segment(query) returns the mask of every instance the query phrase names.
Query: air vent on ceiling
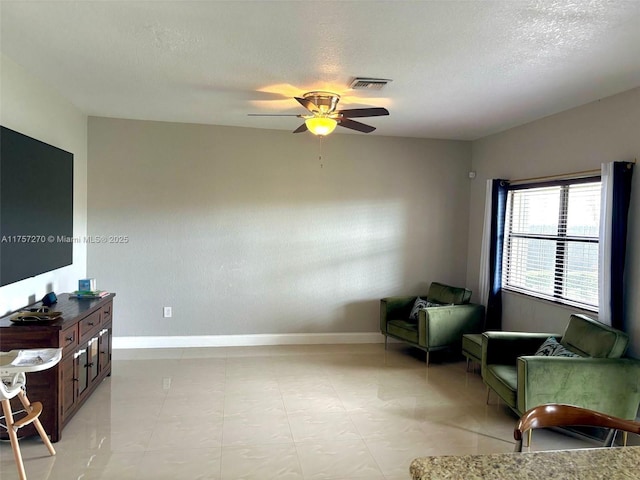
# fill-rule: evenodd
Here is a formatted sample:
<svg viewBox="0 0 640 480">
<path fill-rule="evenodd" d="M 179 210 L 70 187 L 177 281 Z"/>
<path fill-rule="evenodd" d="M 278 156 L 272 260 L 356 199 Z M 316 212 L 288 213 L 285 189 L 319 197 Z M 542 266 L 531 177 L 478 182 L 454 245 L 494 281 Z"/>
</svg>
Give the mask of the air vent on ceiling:
<svg viewBox="0 0 640 480">
<path fill-rule="evenodd" d="M 350 86 L 351 89 L 361 89 L 376 90 L 380 90 L 392 80 L 388 79 L 364 78 L 359 77 L 354 79 L 351 83 Z"/>
</svg>

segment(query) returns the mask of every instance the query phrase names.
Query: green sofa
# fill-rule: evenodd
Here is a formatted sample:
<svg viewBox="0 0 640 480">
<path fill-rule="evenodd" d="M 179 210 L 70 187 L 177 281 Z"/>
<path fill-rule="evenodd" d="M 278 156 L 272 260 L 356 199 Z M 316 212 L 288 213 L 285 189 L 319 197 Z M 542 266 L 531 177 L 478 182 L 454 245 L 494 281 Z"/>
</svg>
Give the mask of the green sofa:
<svg viewBox="0 0 640 480">
<path fill-rule="evenodd" d="M 562 336 L 548 333 L 484 332 L 482 340 L 482 378 L 487 387 L 487 401 L 492 390 L 512 409 L 520 415 L 534 406 L 550 403 L 568 404 L 590 409 L 626 419 L 635 419 L 640 401 L 640 361 L 622 357 L 627 347 L 629 339 L 628 335 L 583 315 L 573 314 Z M 555 337 L 563 348 L 577 355 L 577 357 L 534 355 L 549 336 Z"/>
<path fill-rule="evenodd" d="M 391 337 L 400 340 L 426 352 L 426 362 L 429 366 L 429 352 L 454 347 L 459 348 L 462 340 L 462 335 L 468 333 L 478 333 L 482 331 L 484 320 L 484 306 L 470 303 L 471 291 L 467 289 L 449 286 L 434 281 L 430 286 L 428 293 L 419 297 L 433 303 L 438 303 L 443 305 L 424 308 L 419 310 L 417 322 L 409 318 L 413 306 L 418 296 L 399 296 L 383 298 L 380 302 L 380 329 L 385 338 L 385 348 L 387 348 L 387 338 Z"/>
</svg>

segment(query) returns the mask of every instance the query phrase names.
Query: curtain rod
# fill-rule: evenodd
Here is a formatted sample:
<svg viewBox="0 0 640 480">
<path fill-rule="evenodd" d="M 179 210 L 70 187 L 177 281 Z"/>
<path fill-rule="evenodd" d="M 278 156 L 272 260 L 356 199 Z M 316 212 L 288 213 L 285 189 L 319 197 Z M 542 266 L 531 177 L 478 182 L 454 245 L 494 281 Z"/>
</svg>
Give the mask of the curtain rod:
<svg viewBox="0 0 640 480">
<path fill-rule="evenodd" d="M 592 170 L 587 170 L 576 172 L 567 173 L 547 176 L 524 178 L 520 179 L 516 179 L 509 181 L 509 184 L 525 183 L 542 181 L 553 180 L 569 179 L 574 178 L 580 178 L 589 176 L 594 175 L 598 175 L 601 173 L 601 169 L 594 169 Z"/>
<path fill-rule="evenodd" d="M 526 178 L 510 180 L 508 183 L 512 185 L 520 183 L 526 183 L 553 180 L 580 178 L 601 174 L 601 169 L 594 169 L 590 170 L 587 170 L 554 175 L 537 177 Z M 628 163 L 636 164 L 637 158 L 627 162 Z"/>
</svg>

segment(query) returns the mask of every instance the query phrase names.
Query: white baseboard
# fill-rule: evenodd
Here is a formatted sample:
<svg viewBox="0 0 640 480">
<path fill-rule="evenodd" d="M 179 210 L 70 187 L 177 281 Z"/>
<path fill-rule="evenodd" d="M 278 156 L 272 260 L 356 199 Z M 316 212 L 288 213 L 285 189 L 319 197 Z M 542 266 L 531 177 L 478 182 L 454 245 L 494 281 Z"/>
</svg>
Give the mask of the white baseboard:
<svg viewBox="0 0 640 480">
<path fill-rule="evenodd" d="M 327 333 L 305 334 L 267 334 L 233 335 L 183 336 L 147 336 L 125 337 L 113 337 L 112 349 L 152 348 L 173 348 L 206 347 L 253 346 L 278 345 L 334 344 L 384 343 L 384 336 L 378 332 L 363 332 L 361 333 Z"/>
</svg>

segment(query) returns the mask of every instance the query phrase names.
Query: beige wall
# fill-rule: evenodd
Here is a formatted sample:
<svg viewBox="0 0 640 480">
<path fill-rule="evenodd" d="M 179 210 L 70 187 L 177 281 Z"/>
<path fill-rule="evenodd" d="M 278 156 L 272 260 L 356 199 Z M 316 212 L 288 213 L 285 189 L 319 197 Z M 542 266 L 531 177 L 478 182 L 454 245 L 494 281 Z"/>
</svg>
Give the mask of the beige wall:
<svg viewBox="0 0 640 480">
<path fill-rule="evenodd" d="M 633 90 L 555 115 L 473 142 L 472 164 L 478 175 L 471 184 L 467 284 L 477 292 L 485 188 L 486 178 L 519 179 L 600 168 L 602 162 L 633 160 L 640 155 L 640 87 Z M 627 257 L 625 298 L 627 329 L 632 335 L 632 354 L 640 357 L 640 296 L 636 293 L 640 288 L 640 172 L 637 167 L 634 174 Z M 503 328 L 527 331 L 563 331 L 569 314 L 572 310 L 519 295 L 504 293 Z"/>
<path fill-rule="evenodd" d="M 98 277 L 100 287 L 118 292 L 116 335 L 186 335 L 315 332 L 365 332 L 377 330 L 377 299 L 385 295 L 422 292 L 433 279 L 467 286 L 477 292 L 485 181 L 488 177 L 523 178 L 597 168 L 602 161 L 631 160 L 640 152 L 640 88 L 469 143 L 355 135 L 334 135 L 324 141 L 319 161 L 320 143 L 315 137 L 276 131 L 90 118 L 88 135 L 85 115 L 13 61 L 1 55 L 1 124 L 74 153 L 74 235 L 81 238 L 87 231 L 87 134 L 89 138 L 89 234 L 128 235 L 128 244 L 89 245 L 89 275 Z M 74 265 L 0 288 L 0 313 L 18 308 L 50 291 L 73 291 L 78 278 L 86 276 L 86 247 L 75 244 Z M 640 357 L 640 300 L 635 293 L 640 285 L 640 184 L 640 174 L 637 170 L 632 194 L 626 288 L 626 321 L 633 338 L 632 353 Z M 512 294 L 505 294 L 505 329 L 562 331 L 570 309 Z M 161 318 L 164 304 L 174 307 L 173 319 Z M 478 172 L 475 181 L 466 179 L 469 168 Z"/>
<path fill-rule="evenodd" d="M 462 285 L 466 277 L 470 143 L 336 134 L 322 141 L 308 134 L 293 135 L 282 131 L 125 120 L 89 117 L 89 231 L 91 235 L 128 235 L 128 244 L 89 245 L 89 275 L 97 277 L 100 287 L 117 292 L 116 336 L 153 336 L 355 332 L 377 332 L 380 296 L 424 292 L 432 279 Z M 173 319 L 162 318 L 162 306 L 173 306 Z"/>
<path fill-rule="evenodd" d="M 87 117 L 66 100 L 39 80 L 30 75 L 19 65 L 4 55 L 0 55 L 0 123 L 4 126 L 70 152 L 74 154 L 74 236 L 79 238 L 86 235 L 87 212 L 86 208 L 87 156 Z M 73 244 L 73 264 L 69 266 L 15 283 L 0 288 L 0 314 L 14 310 L 40 299 L 47 291 L 66 292 L 77 289 L 77 280 L 86 276 L 86 246 L 79 244 Z"/>
</svg>

